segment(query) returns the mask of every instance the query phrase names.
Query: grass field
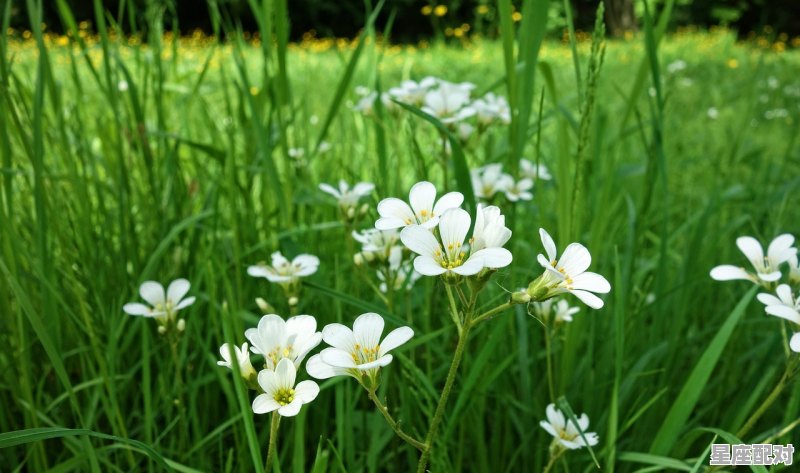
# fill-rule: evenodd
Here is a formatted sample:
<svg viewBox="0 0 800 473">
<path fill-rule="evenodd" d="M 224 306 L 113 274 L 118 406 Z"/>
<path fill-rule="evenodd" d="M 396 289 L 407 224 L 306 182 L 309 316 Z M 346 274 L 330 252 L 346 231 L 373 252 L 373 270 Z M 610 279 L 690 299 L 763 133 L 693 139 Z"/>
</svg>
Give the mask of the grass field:
<svg viewBox="0 0 800 473">
<path fill-rule="evenodd" d="M 73 24 L 73 41 L 38 31 L 1 39 L 0 148 L 2 155 L 0 239 L 0 383 L 0 465 L 4 471 L 263 471 L 269 442 L 270 416 L 254 414 L 245 381 L 217 363 L 222 343 L 240 343 L 265 312 L 254 299 L 263 297 L 279 315 L 313 314 L 319 328 L 336 321 L 348 326 L 363 312 L 378 312 L 389 329 L 409 325 L 415 334 L 383 369 L 377 395 L 408 435 L 424 440 L 457 345 L 465 350 L 431 453 L 430 471 L 543 471 L 551 458 L 552 438 L 539 424 L 549 402 L 588 415 L 600 441 L 593 448 L 570 451 L 549 466 L 556 471 L 638 471 L 705 471 L 711 443 L 793 443 L 800 432 L 800 384 L 782 374 L 799 356 L 787 349 L 792 324 L 766 315 L 748 282 L 713 282 L 708 272 L 719 263 L 745 264 L 735 238 L 750 234 L 765 244 L 781 233 L 800 235 L 800 149 L 800 51 L 736 42 L 732 32 L 685 30 L 663 37 L 649 28 L 625 40 L 606 40 L 603 66 L 590 65 L 591 41 L 543 41 L 535 70 L 519 57 L 536 57 L 535 26 L 524 16 L 518 33 L 505 29 L 501 39 L 399 46 L 383 45 L 369 26 L 360 41 L 309 39 L 297 44 L 282 44 L 282 22 L 273 25 L 279 39 L 274 45 L 241 38 L 222 43 L 200 34 L 178 38 L 156 31 L 139 40 L 110 34 L 101 23 L 96 36 Z M 413 183 L 427 179 L 440 190 L 470 192 L 466 169 L 497 162 L 516 174 L 519 157 L 546 164 L 554 178 L 535 182 L 532 201 L 497 201 L 513 234 L 507 245 L 514 262 L 492 275 L 474 310 L 489 311 L 541 275 L 539 227 L 549 230 L 560 250 L 575 240 L 591 250 L 592 268 L 612 284 L 602 309 L 594 310 L 567 296 L 580 310 L 569 324 L 537 319 L 532 308 L 520 303 L 475 327 L 462 347 L 453 322 L 446 287 L 440 278 L 423 276 L 409 289 L 377 295 L 375 270 L 353 262 L 360 247 L 350 233 L 374 225 L 378 200 L 392 196 L 405 199 Z M 282 471 L 414 471 L 420 452 L 397 437 L 355 379 L 337 377 L 319 381 L 320 394 L 296 416 L 281 420 L 276 454 Z M 443 156 L 441 134 L 425 118 L 392 104 L 370 117 L 356 111 L 357 87 L 383 90 L 430 75 L 508 97 L 515 117 Z M 139 301 L 138 286 L 147 279 L 166 283 L 187 277 L 197 302 L 181 311 L 186 330 L 161 334 L 155 321 L 123 313 L 124 304 Z M 279 285 L 248 276 L 248 269 L 278 251 L 290 257 L 306 252 L 320 258 L 319 271 L 305 278 L 297 305 L 290 305 Z M 375 183 L 363 219 L 344 220 L 335 200 L 318 186 L 339 181 Z"/>
</svg>

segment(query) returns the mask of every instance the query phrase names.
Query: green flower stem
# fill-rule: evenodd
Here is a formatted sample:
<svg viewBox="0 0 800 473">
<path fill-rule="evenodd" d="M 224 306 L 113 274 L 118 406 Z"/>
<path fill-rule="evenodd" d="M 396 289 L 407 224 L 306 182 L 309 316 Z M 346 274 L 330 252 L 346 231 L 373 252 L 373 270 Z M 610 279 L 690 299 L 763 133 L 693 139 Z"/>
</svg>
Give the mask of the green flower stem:
<svg viewBox="0 0 800 473">
<path fill-rule="evenodd" d="M 556 463 L 566 451 L 566 449 L 560 445 L 557 445 L 555 449 L 551 448 L 551 452 L 549 460 L 542 473 L 548 473 L 553 467 Z"/>
<path fill-rule="evenodd" d="M 461 337 L 463 329 L 456 303 L 452 290 L 449 284 L 445 283 L 445 287 L 448 298 L 450 305 L 451 312 L 451 316 L 456 326 L 458 331 L 459 337 Z"/>
<path fill-rule="evenodd" d="M 280 420 L 280 416 L 277 411 L 273 411 L 272 416 L 269 439 L 268 452 L 264 470 L 265 473 L 269 473 L 271 471 L 273 464 L 273 459 L 275 455 Z"/>
<path fill-rule="evenodd" d="M 741 429 L 736 434 L 738 438 L 743 439 L 749 432 L 760 418 L 778 398 L 782 392 L 786 387 L 793 376 L 800 360 L 800 356 L 793 355 L 786 368 L 781 378 L 775 387 L 758 409 L 752 414 Z"/>
<path fill-rule="evenodd" d="M 555 402 L 554 380 L 553 371 L 552 355 L 551 344 L 551 332 L 549 326 L 545 325 L 544 327 L 544 331 L 546 350 L 547 378 L 548 382 L 548 386 L 551 402 Z"/>
<path fill-rule="evenodd" d="M 474 323 L 476 324 L 483 321 L 488 319 L 497 314 L 511 307 L 516 304 L 509 301 L 486 312 L 478 316 L 474 319 Z"/>
<path fill-rule="evenodd" d="M 446 382 L 437 405 L 424 445 L 417 469 L 417 473 L 424 473 L 426 468 L 437 432 L 442 419 L 449 395 L 455 380 L 456 374 L 465 349 L 470 331 L 473 325 L 472 320 L 468 317 L 463 324 L 463 328 L 459 336 L 457 347 L 447 376 Z"/>
<path fill-rule="evenodd" d="M 374 390 L 367 389 L 369 397 L 373 402 L 384 417 L 389 425 L 400 438 L 420 451 L 425 451 L 425 444 L 424 444 L 418 440 L 402 431 L 397 421 L 393 419 L 386 406 L 382 404 Z"/>
</svg>

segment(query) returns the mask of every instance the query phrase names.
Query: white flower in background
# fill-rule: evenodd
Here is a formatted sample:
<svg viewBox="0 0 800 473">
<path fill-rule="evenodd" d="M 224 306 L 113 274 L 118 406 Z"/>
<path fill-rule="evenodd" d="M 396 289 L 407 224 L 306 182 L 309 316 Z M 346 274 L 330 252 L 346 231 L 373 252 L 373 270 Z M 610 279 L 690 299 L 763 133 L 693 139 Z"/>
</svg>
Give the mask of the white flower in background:
<svg viewBox="0 0 800 473">
<path fill-rule="evenodd" d="M 295 384 L 296 376 L 296 366 L 287 359 L 282 359 L 274 371 L 264 370 L 258 373 L 257 381 L 264 393 L 257 396 L 254 400 L 252 406 L 254 413 L 261 414 L 272 412 L 277 410 L 278 414 L 284 417 L 290 417 L 298 414 L 302 405 L 313 401 L 319 393 L 319 387 L 316 382 L 308 380 Z"/>
<path fill-rule="evenodd" d="M 488 126 L 496 122 L 499 122 L 506 125 L 511 122 L 511 111 L 507 100 L 503 97 L 490 92 L 473 102 L 471 106 L 476 112 L 477 120 L 480 125 L 484 126 Z"/>
<path fill-rule="evenodd" d="M 680 59 L 678 59 L 667 65 L 666 69 L 668 74 L 675 74 L 684 70 L 687 68 L 687 63 Z"/>
<path fill-rule="evenodd" d="M 551 403 L 547 406 L 546 411 L 547 420 L 540 421 L 540 426 L 550 434 L 564 447 L 568 449 L 577 449 L 588 446 L 596 446 L 599 440 L 597 433 L 592 432 L 587 432 L 589 425 L 589 417 L 584 413 L 577 417 L 578 425 L 576 426 L 572 420 L 567 420 L 564 414 Z M 586 441 L 579 435 L 582 431 Z"/>
<path fill-rule="evenodd" d="M 471 170 L 471 178 L 474 191 L 476 197 L 487 200 L 491 199 L 499 192 L 504 192 L 515 183 L 513 179 L 510 175 L 502 172 L 502 164 L 496 163 Z"/>
<path fill-rule="evenodd" d="M 467 142 L 474 132 L 475 127 L 468 123 L 463 122 L 458 124 L 457 129 L 457 135 L 459 139 L 463 142 Z M 451 151 L 447 151 L 447 155 L 450 156 Z M 449 146 L 449 141 L 447 141 L 445 146 Z"/>
<path fill-rule="evenodd" d="M 312 356 L 306 364 L 306 368 L 309 374 L 318 379 L 326 379 L 334 376 L 348 375 L 360 380 L 367 376 L 374 381 L 379 369 L 389 364 L 393 358 L 389 352 L 410 340 L 414 334 L 412 329 L 406 326 L 397 328 L 381 339 L 384 328 L 384 320 L 380 315 L 373 313 L 366 313 L 359 316 L 354 322 L 352 330 L 344 325 L 336 323 L 327 325 L 323 330 L 323 340 L 330 345 L 319 354 Z"/>
<path fill-rule="evenodd" d="M 488 247 L 474 251 L 468 248 L 464 243 L 471 224 L 471 219 L 468 213 L 461 208 L 447 210 L 440 220 L 438 226 L 441 243 L 430 230 L 418 225 L 412 225 L 405 228 L 401 231 L 401 240 L 405 246 L 418 255 L 414 260 L 414 267 L 419 273 L 429 276 L 435 276 L 452 273 L 464 276 L 475 275 L 485 268 L 495 269 L 504 267 L 510 264 L 512 260 L 512 254 L 506 248 Z M 494 222 L 490 232 L 484 228 L 485 235 L 480 235 L 488 244 L 488 237 L 498 231 Z"/>
<path fill-rule="evenodd" d="M 412 261 L 402 261 L 402 248 L 395 246 L 389 259 L 388 276 L 392 283 L 392 287 L 395 291 L 404 289 L 409 290 L 422 275 L 413 269 Z M 380 281 L 379 290 L 383 293 L 388 293 L 387 274 L 383 271 L 378 271 L 377 276 Z"/>
<path fill-rule="evenodd" d="M 505 226 L 505 217 L 501 214 L 501 210 L 496 206 L 483 206 L 483 204 L 478 204 L 472 238 L 470 240 L 470 251 L 476 252 L 485 248 L 502 248 L 512 235 L 512 231 Z"/>
<path fill-rule="evenodd" d="M 319 264 L 319 259 L 315 256 L 307 254 L 302 254 L 295 257 L 291 262 L 287 259 L 279 252 L 274 252 L 271 256 L 271 267 L 265 264 L 261 264 L 248 267 L 248 275 L 255 277 L 262 277 L 274 283 L 291 283 L 296 282 L 298 278 L 312 275 L 317 271 Z"/>
<path fill-rule="evenodd" d="M 779 268 L 781 264 L 788 261 L 797 253 L 797 249 L 793 247 L 794 237 L 789 234 L 782 234 L 775 238 L 768 247 L 767 253 L 765 257 L 761 244 L 754 237 L 746 236 L 737 238 L 736 244 L 749 261 L 755 270 L 755 274 L 748 272 L 742 267 L 730 265 L 721 265 L 711 269 L 710 276 L 717 281 L 737 280 L 748 280 L 758 284 L 762 282 L 774 282 L 780 279 L 781 275 Z"/>
<path fill-rule="evenodd" d="M 373 228 L 359 232 L 354 230 L 352 233 L 353 238 L 362 245 L 361 256 L 369 262 L 377 258 L 382 261 L 389 260 L 392 254 L 397 250 L 403 250 L 397 245 L 399 242 L 399 232 L 396 228 L 385 230 L 380 230 Z"/>
<path fill-rule="evenodd" d="M 468 83 L 456 84 L 444 81 L 440 81 L 438 87 L 429 91 L 425 95 L 422 110 L 431 115 L 439 119 L 443 124 L 448 124 L 457 122 L 475 115 L 476 111 L 470 106 L 470 96 L 471 90 L 476 86 Z"/>
<path fill-rule="evenodd" d="M 336 198 L 340 207 L 346 210 L 357 206 L 361 198 L 365 197 L 372 193 L 375 187 L 373 183 L 365 182 L 358 182 L 351 188 L 345 180 L 339 180 L 338 189 L 327 183 L 323 183 L 318 186 L 320 190 Z"/>
<path fill-rule="evenodd" d="M 545 273 L 528 287 L 528 292 L 534 300 L 542 300 L 561 293 L 572 293 L 588 306 L 597 309 L 602 308 L 605 303 L 593 293 L 609 293 L 611 288 L 609 282 L 602 276 L 596 273 L 586 271 L 591 263 L 591 256 L 588 250 L 579 243 L 572 243 L 566 247 L 561 257 L 557 259 L 557 251 L 555 243 L 551 237 L 544 229 L 539 229 L 540 236 L 547 255 L 538 254 L 537 259 L 541 266 L 545 268 Z"/>
<path fill-rule="evenodd" d="M 355 106 L 353 106 L 353 110 L 361 113 L 365 116 L 369 117 L 375 115 L 375 104 L 378 97 L 378 93 L 374 91 L 368 93 L 361 98 L 359 100 Z M 391 110 L 395 105 L 387 94 L 383 93 L 380 97 L 383 107 L 387 110 Z"/>
<path fill-rule="evenodd" d="M 332 146 L 329 142 L 325 141 L 321 141 L 318 146 L 317 149 L 317 153 L 319 154 L 323 154 L 331 150 Z"/>
<path fill-rule="evenodd" d="M 788 320 L 800 326 L 800 295 L 796 297 L 792 293 L 790 286 L 786 284 L 781 284 L 776 289 L 776 296 L 771 294 L 761 293 L 757 296 L 760 302 L 764 304 L 766 313 L 772 315 Z M 800 352 L 800 333 L 794 333 L 790 340 L 790 349 L 795 352 Z"/>
<path fill-rule="evenodd" d="M 410 105 L 419 107 L 423 103 L 426 93 L 437 84 L 437 79 L 429 76 L 424 78 L 418 83 L 412 80 L 403 81 L 400 86 L 391 88 L 388 92 L 389 96 L 400 102 Z"/>
<path fill-rule="evenodd" d="M 547 167 L 541 163 L 537 165 L 526 159 L 520 159 L 520 173 L 524 178 L 528 178 L 534 180 L 551 180 L 552 177 Z"/>
<path fill-rule="evenodd" d="M 253 367 L 250 360 L 250 353 L 248 349 L 248 343 L 245 342 L 240 349 L 238 346 L 225 343 L 220 348 L 220 354 L 223 360 L 217 362 L 218 366 L 223 366 L 233 370 L 233 363 L 235 363 L 239 366 L 240 373 L 243 378 L 248 379 L 257 375 L 256 371 Z M 232 348 L 236 357 L 236 361 L 234 362 L 231 356 L 230 349 Z"/>
<path fill-rule="evenodd" d="M 796 253 L 789 258 L 787 262 L 789 267 L 789 281 L 796 284 L 800 283 L 800 265 L 798 262 L 798 257 Z"/>
<path fill-rule="evenodd" d="M 541 302 L 535 302 L 531 304 L 535 315 L 540 319 L 546 322 L 551 321 L 556 323 L 569 322 L 573 321 L 572 316 L 581 310 L 579 307 L 571 307 L 567 300 L 552 298 Z"/>
<path fill-rule="evenodd" d="M 285 321 L 280 316 L 273 314 L 263 315 L 259 322 L 257 328 L 250 328 L 245 331 L 245 336 L 251 343 L 251 351 L 256 354 L 264 355 L 266 369 L 274 370 L 281 359 L 289 359 L 297 368 L 309 352 L 322 342 L 322 333 L 316 331 L 317 324 L 314 317 L 307 315 L 302 315 L 291 317 Z"/>
<path fill-rule="evenodd" d="M 503 191 L 507 199 L 512 202 L 533 200 L 533 195 L 530 191 L 534 185 L 534 181 L 528 178 L 524 178 L 515 182 L 511 181 L 511 184 Z"/>
<path fill-rule="evenodd" d="M 120 80 L 118 83 L 118 89 L 120 92 L 124 92 L 128 90 L 129 89 L 129 85 L 127 81 L 125 80 Z"/>
<path fill-rule="evenodd" d="M 130 315 L 152 317 L 163 320 L 173 320 L 178 311 L 191 305 L 196 301 L 195 297 L 184 298 L 191 286 L 188 280 L 180 278 L 172 281 L 165 292 L 163 285 L 157 282 L 151 281 L 146 281 L 141 284 L 139 291 L 141 296 L 149 305 L 138 303 L 128 303 L 123 306 L 123 311 Z"/>
<path fill-rule="evenodd" d="M 397 198 L 387 198 L 380 201 L 377 207 L 380 217 L 375 224 L 375 228 L 382 230 L 394 229 L 416 224 L 422 225 L 426 228 L 433 228 L 438 222 L 440 217 L 446 210 L 459 207 L 464 200 L 464 196 L 458 192 L 449 192 L 436 200 L 437 190 L 431 182 L 421 181 L 412 186 L 409 195 L 409 204 Z"/>
<path fill-rule="evenodd" d="M 305 157 L 305 150 L 302 148 L 289 148 L 287 152 L 289 156 L 296 159 L 300 159 L 304 157 Z"/>
<path fill-rule="evenodd" d="M 719 118 L 719 110 L 715 107 L 710 107 L 707 111 L 707 115 L 709 119 L 715 120 Z"/>
</svg>

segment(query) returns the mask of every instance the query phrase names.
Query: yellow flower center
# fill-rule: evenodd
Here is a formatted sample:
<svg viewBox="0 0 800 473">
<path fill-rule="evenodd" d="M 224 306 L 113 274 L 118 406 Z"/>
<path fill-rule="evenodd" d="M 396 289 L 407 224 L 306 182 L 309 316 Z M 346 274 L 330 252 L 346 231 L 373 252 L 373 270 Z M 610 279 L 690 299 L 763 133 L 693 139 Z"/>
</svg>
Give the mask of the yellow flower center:
<svg viewBox="0 0 800 473">
<path fill-rule="evenodd" d="M 294 400 L 295 390 L 292 388 L 284 388 L 277 390 L 274 394 L 273 398 L 277 402 L 282 406 L 289 404 Z"/>
<path fill-rule="evenodd" d="M 354 347 L 354 350 L 351 354 L 352 360 L 358 365 L 364 364 L 376 361 L 380 350 L 380 346 L 376 345 L 373 347 L 367 347 L 356 343 Z"/>
</svg>

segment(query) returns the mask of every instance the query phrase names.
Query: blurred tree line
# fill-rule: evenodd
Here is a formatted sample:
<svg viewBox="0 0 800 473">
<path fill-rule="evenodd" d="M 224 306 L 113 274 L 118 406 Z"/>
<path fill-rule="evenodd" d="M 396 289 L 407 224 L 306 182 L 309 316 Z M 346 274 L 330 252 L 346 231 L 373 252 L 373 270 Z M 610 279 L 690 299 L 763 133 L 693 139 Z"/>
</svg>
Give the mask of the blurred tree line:
<svg viewBox="0 0 800 473">
<path fill-rule="evenodd" d="M 390 35 L 395 42 L 416 41 L 441 35 L 444 30 L 467 26 L 464 30 L 491 36 L 496 33 L 496 2 L 489 0 L 386 0 L 378 25 L 384 25 L 391 15 L 394 19 Z M 800 0 L 675 0 L 675 9 L 672 16 L 672 26 L 694 25 L 702 27 L 721 25 L 731 27 L 743 35 L 753 31 L 783 33 L 793 36 L 800 35 Z M 292 39 L 300 39 L 304 33 L 312 31 L 319 36 L 354 37 L 365 23 L 367 0 L 287 0 L 292 30 Z M 210 10 L 202 0 L 100 0 L 110 17 L 115 18 L 126 32 L 145 29 L 148 6 L 163 9 L 166 30 L 177 24 L 183 33 L 197 28 L 212 33 Z M 606 0 L 606 22 L 612 35 L 622 35 L 626 31 L 638 29 L 645 10 L 645 0 Z M 238 22 L 246 31 L 256 29 L 247 0 L 215 0 L 221 11 Z M 598 0 L 570 0 L 576 28 L 580 30 L 591 30 Z M 552 0 L 550 25 L 552 35 L 560 35 L 566 23 L 566 14 L 563 1 Z M 21 30 L 28 24 L 25 0 L 3 0 L 11 2 L 11 26 Z M 66 0 L 77 20 L 93 20 L 93 0 Z M 44 0 L 44 18 L 50 30 L 59 31 L 60 23 L 55 0 Z M 660 11 L 666 0 L 648 0 L 650 10 Z M 519 8 L 521 1 L 515 0 L 514 4 Z"/>
</svg>

